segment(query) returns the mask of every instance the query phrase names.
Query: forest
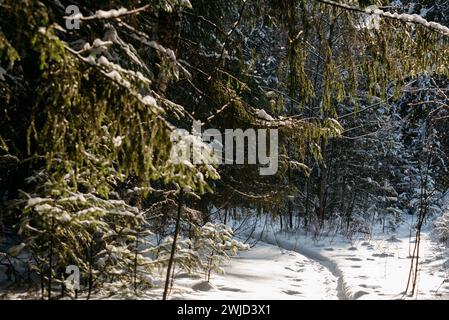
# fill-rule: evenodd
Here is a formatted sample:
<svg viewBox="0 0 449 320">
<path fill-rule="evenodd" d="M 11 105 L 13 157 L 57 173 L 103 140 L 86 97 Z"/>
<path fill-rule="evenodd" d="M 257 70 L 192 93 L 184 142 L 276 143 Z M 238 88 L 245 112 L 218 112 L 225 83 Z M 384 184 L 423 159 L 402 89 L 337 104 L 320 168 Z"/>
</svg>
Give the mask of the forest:
<svg viewBox="0 0 449 320">
<path fill-rule="evenodd" d="M 165 300 L 314 299 L 449 299 L 449 0 L 19 0 L 0 0 L 0 300 L 121 299 Z"/>
</svg>

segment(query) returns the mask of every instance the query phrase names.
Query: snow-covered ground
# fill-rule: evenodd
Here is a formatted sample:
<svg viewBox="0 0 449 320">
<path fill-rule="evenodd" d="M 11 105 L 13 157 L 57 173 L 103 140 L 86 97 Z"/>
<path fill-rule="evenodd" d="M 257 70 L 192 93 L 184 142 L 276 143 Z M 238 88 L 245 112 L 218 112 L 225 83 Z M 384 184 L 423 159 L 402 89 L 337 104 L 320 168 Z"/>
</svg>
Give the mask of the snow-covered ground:
<svg viewBox="0 0 449 320">
<path fill-rule="evenodd" d="M 304 233 L 276 232 L 274 226 L 252 234 L 254 238 L 260 239 L 256 246 L 234 258 L 225 267 L 225 275 L 213 275 L 210 285 L 198 278 L 195 279 L 183 276 L 177 279 L 175 285 L 174 299 L 449 299 L 449 257 L 447 249 L 431 239 L 429 225 L 422 232 L 420 252 L 420 268 L 416 293 L 414 297 L 408 297 L 404 295 L 408 278 L 414 243 L 414 233 L 411 233 L 413 220 L 404 223 L 394 232 L 382 232 L 381 228 L 374 230 L 372 235 L 357 236 L 350 240 L 340 235 L 327 235 L 318 240 Z"/>
<path fill-rule="evenodd" d="M 395 235 L 383 235 L 379 234 L 370 238 L 360 238 L 352 242 L 338 236 L 332 239 L 325 239 L 318 242 L 308 237 L 282 233 L 275 236 L 271 234 L 264 235 L 262 239 L 268 242 L 277 243 L 282 247 L 299 252 L 310 258 L 320 260 L 330 268 L 339 278 L 339 289 L 340 297 L 347 299 L 403 299 L 408 278 L 410 266 L 410 255 L 413 251 L 413 240 L 410 241 L 409 235 L 399 233 Z M 428 233 L 424 232 L 421 239 L 420 268 L 416 298 L 421 299 L 449 299 L 449 280 L 447 256 L 444 248 L 432 241 Z"/>
<path fill-rule="evenodd" d="M 279 299 L 337 299 L 337 278 L 323 265 L 296 252 L 286 250 L 261 242 L 249 251 L 243 252 L 229 262 L 224 268 L 225 274 L 213 276 L 209 285 L 201 279 L 196 279 L 189 277 L 178 276 L 175 283 L 177 290 L 174 294 L 174 299 L 245 299 L 256 300 Z"/>
<path fill-rule="evenodd" d="M 433 240 L 430 235 L 431 225 L 427 225 L 422 234 L 420 256 L 420 269 L 416 294 L 413 298 L 404 296 L 410 268 L 410 256 L 414 247 L 413 221 L 412 217 L 395 231 L 382 232 L 381 228 L 372 230 L 371 235 L 355 235 L 351 240 L 340 235 L 330 234 L 321 236 L 319 240 L 302 232 L 279 232 L 276 226 L 266 225 L 252 233 L 252 239 L 258 240 L 250 250 L 242 252 L 223 265 L 224 274 L 212 274 L 210 283 L 204 280 L 204 275 L 193 276 L 178 272 L 170 295 L 170 299 L 217 300 L 318 299 L 449 299 L 449 256 L 448 249 Z M 105 288 L 104 295 L 100 293 L 95 295 L 94 299 L 160 299 L 162 295 L 164 273 L 154 279 L 157 288 L 140 294 L 136 297 L 133 290 L 116 290 L 117 294 L 111 294 L 110 288 Z M 3 298 L 22 299 L 33 298 L 29 292 L 16 292 Z M 39 298 L 37 292 L 34 298 Z"/>
</svg>

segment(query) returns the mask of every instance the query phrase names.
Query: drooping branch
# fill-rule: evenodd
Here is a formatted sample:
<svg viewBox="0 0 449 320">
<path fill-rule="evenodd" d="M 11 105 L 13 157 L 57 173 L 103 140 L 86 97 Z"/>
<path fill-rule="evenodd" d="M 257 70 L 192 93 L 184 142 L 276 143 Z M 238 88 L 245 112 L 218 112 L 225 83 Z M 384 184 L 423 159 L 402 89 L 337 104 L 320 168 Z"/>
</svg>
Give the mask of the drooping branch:
<svg viewBox="0 0 449 320">
<path fill-rule="evenodd" d="M 427 20 L 421 16 L 417 14 L 393 13 L 381 10 L 381 9 L 369 7 L 367 8 L 363 8 L 357 7 L 342 3 L 330 0 L 316 0 L 319 2 L 328 5 L 360 13 L 371 15 L 375 15 L 381 17 L 400 21 L 406 23 L 411 23 L 423 26 L 439 33 L 445 36 L 449 36 L 449 28 L 437 22 Z"/>
</svg>

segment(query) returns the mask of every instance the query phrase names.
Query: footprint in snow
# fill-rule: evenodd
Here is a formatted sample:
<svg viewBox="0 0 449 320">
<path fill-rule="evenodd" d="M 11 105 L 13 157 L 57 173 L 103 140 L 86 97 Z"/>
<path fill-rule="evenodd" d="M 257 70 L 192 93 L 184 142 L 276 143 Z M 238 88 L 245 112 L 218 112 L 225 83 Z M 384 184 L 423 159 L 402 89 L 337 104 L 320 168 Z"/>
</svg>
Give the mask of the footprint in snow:
<svg viewBox="0 0 449 320">
<path fill-rule="evenodd" d="M 353 299 L 357 299 L 363 296 L 364 295 L 368 294 L 368 292 L 363 291 L 359 291 L 357 292 L 353 295 Z"/>
<path fill-rule="evenodd" d="M 362 259 L 360 258 L 355 258 L 349 257 L 351 258 L 345 258 L 346 260 L 355 261 L 362 261 Z"/>
<path fill-rule="evenodd" d="M 394 255 L 392 254 L 382 253 L 380 254 L 374 254 L 371 256 L 376 257 L 383 258 L 390 257 L 394 257 Z"/>
<path fill-rule="evenodd" d="M 218 288 L 222 291 L 237 292 L 244 292 L 240 289 L 236 288 L 223 287 Z"/>
<path fill-rule="evenodd" d="M 294 269 L 289 267 L 285 267 L 285 269 L 293 272 L 302 272 L 303 270 L 303 268 L 298 268 L 300 269 L 294 270 Z"/>
<path fill-rule="evenodd" d="M 292 290 L 284 290 L 283 292 L 289 295 L 294 295 L 301 294 L 301 292 Z"/>
<path fill-rule="evenodd" d="M 206 281 L 203 281 L 196 284 L 192 287 L 193 290 L 198 291 L 210 291 L 216 289 L 211 283 Z"/>
<path fill-rule="evenodd" d="M 377 285 L 372 285 L 362 284 L 358 286 L 361 286 L 359 287 L 370 289 L 378 289 L 382 287 Z"/>
</svg>

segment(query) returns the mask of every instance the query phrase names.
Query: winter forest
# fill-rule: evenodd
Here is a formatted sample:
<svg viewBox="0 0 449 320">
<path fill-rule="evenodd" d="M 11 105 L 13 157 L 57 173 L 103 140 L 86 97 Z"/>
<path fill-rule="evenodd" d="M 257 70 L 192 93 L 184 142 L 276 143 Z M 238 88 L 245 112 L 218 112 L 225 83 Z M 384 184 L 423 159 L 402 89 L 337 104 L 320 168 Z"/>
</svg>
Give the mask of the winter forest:
<svg viewBox="0 0 449 320">
<path fill-rule="evenodd" d="M 50 300 L 69 299 L 219 300 L 380 299 L 449 299 L 449 0 L 0 0 L 0 299 Z"/>
</svg>

